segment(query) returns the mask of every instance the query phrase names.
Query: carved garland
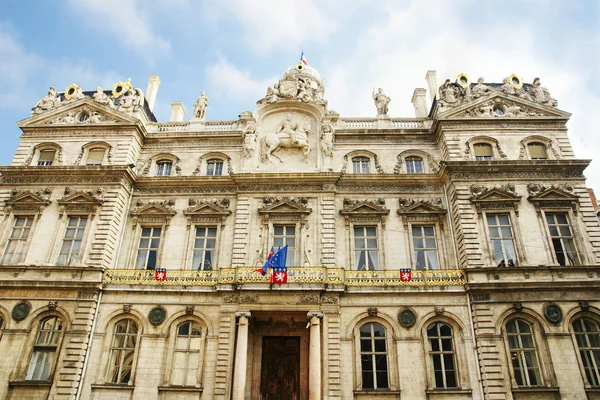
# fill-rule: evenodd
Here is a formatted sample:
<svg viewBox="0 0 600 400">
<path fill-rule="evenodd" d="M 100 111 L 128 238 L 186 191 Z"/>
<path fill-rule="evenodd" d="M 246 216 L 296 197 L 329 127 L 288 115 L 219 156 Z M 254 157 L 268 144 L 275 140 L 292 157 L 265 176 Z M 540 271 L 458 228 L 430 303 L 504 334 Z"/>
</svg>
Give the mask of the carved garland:
<svg viewBox="0 0 600 400">
<path fill-rule="evenodd" d="M 478 214 L 481 214 L 483 210 L 492 209 L 513 209 L 516 215 L 518 216 L 518 205 L 522 197 L 516 194 L 514 184 L 508 184 L 500 186 L 490 187 L 486 187 L 482 185 L 472 184 L 470 187 L 471 196 L 470 200 L 476 207 Z"/>
</svg>

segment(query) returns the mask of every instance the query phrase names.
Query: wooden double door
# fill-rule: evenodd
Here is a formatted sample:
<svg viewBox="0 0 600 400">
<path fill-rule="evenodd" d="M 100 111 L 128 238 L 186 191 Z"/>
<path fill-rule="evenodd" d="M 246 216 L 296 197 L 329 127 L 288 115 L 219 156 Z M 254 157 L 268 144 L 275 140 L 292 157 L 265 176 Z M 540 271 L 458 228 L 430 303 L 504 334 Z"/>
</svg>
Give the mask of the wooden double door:
<svg viewBox="0 0 600 400">
<path fill-rule="evenodd" d="M 296 336 L 263 336 L 262 349 L 261 378 L 260 391 L 262 400 L 301 400 L 300 391 L 300 337 Z"/>
</svg>

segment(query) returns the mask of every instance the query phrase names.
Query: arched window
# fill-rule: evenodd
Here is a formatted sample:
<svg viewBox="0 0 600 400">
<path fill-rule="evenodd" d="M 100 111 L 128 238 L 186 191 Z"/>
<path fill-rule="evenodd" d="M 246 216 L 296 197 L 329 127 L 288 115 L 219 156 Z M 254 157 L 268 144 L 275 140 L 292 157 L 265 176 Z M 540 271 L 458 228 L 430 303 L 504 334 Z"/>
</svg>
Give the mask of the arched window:
<svg viewBox="0 0 600 400">
<path fill-rule="evenodd" d="M 355 174 L 369 174 L 370 172 L 370 160 L 368 157 L 361 156 L 352 158 L 353 172 Z"/>
<path fill-rule="evenodd" d="M 486 143 L 477 143 L 473 145 L 474 150 L 475 158 L 478 161 L 489 161 L 493 160 L 493 154 L 492 147 L 490 144 Z"/>
<path fill-rule="evenodd" d="M 450 325 L 442 322 L 434 322 L 427 327 L 427 336 L 429 343 L 429 353 L 432 359 L 433 373 L 435 384 L 435 388 L 458 388 L 458 383 L 456 365 L 456 356 L 452 329 Z"/>
<path fill-rule="evenodd" d="M 138 326 L 132 319 L 123 319 L 115 325 L 110 351 L 110 356 L 107 381 L 116 384 L 129 384 L 132 380 L 132 369 L 134 361 L 138 338 Z"/>
<path fill-rule="evenodd" d="M 522 319 L 515 319 L 510 321 L 506 325 L 506 339 L 508 343 L 513 374 L 515 381 L 518 386 L 540 386 L 542 383 L 536 346 L 532 327 L 529 323 Z"/>
<path fill-rule="evenodd" d="M 367 323 L 360 327 L 360 358 L 362 385 L 363 390 L 389 389 L 388 372 L 388 363 L 386 337 L 386 329 L 380 324 L 371 322 Z"/>
<path fill-rule="evenodd" d="M 62 334 L 63 320 L 55 316 L 45 318 L 41 321 L 39 331 L 34 345 L 33 352 L 25 380 L 45 381 L 50 379 L 57 358 L 60 341 Z"/>
<path fill-rule="evenodd" d="M 53 164 L 55 157 L 56 153 L 56 149 L 47 149 L 45 150 L 41 150 L 39 154 L 39 157 L 37 162 L 37 166 L 50 166 Z"/>
<path fill-rule="evenodd" d="M 547 153 L 546 151 L 546 147 L 543 143 L 537 142 L 532 142 L 527 145 L 528 147 L 529 153 L 531 160 L 544 160 L 548 159 Z"/>
<path fill-rule="evenodd" d="M 173 165 L 172 161 L 168 160 L 161 160 L 156 162 L 156 176 L 169 176 L 171 175 L 172 165 Z"/>
<path fill-rule="evenodd" d="M 580 358 L 581 362 L 588 384 L 593 387 L 600 387 L 600 329 L 598 323 L 588 318 L 578 318 L 573 323 L 573 327 Z"/>
<path fill-rule="evenodd" d="M 201 353 L 202 335 L 202 330 L 200 324 L 194 321 L 185 321 L 177 326 L 174 354 L 173 366 L 171 380 L 172 385 L 192 386 L 197 384 L 198 379 L 198 373 Z"/>
<path fill-rule="evenodd" d="M 206 175 L 209 176 L 221 176 L 223 171 L 223 161 L 219 159 L 211 159 L 207 161 L 207 170 Z"/>
<path fill-rule="evenodd" d="M 421 157 L 413 156 L 409 156 L 411 157 L 406 157 L 405 162 L 406 160 L 406 165 L 407 173 L 424 173 L 423 159 Z"/>
</svg>

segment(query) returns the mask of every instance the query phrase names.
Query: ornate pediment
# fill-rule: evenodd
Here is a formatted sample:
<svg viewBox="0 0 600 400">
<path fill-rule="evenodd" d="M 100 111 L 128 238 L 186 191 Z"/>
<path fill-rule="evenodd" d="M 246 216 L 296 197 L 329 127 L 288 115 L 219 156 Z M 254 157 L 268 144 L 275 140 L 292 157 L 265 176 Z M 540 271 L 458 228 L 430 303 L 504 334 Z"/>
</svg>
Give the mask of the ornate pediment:
<svg viewBox="0 0 600 400">
<path fill-rule="evenodd" d="M 308 197 L 278 197 L 268 196 L 263 198 L 263 207 L 258 210 L 259 214 L 266 216 L 270 219 L 279 217 L 282 218 L 292 217 L 295 219 L 301 219 L 312 212 L 311 208 L 307 207 L 308 203 Z"/>
<path fill-rule="evenodd" d="M 529 194 L 528 200 L 534 204 L 539 213 L 543 207 L 544 209 L 553 208 L 572 208 L 575 214 L 576 214 L 578 210 L 579 196 L 572 193 L 574 189 L 571 184 L 555 185 L 547 186 L 535 183 L 530 183 L 527 187 Z"/>
<path fill-rule="evenodd" d="M 229 210 L 230 200 L 225 198 L 221 199 L 195 199 L 191 198 L 188 203 L 190 207 L 184 211 L 184 215 L 188 218 L 188 224 L 200 222 L 213 222 L 222 224 L 227 216 L 231 214 L 231 211 Z"/>
<path fill-rule="evenodd" d="M 130 213 L 137 221 L 149 223 L 154 222 L 167 224 L 176 213 L 174 209 L 175 200 L 171 199 L 161 201 L 149 200 L 151 201 L 139 199 L 136 203 L 136 208 Z"/>
<path fill-rule="evenodd" d="M 438 222 L 443 229 L 445 216 L 447 211 L 443 206 L 442 199 L 438 197 L 435 198 L 419 199 L 399 198 L 399 208 L 396 213 L 401 216 L 406 230 L 408 227 L 408 222 Z"/>
<path fill-rule="evenodd" d="M 43 208 L 51 203 L 49 199 L 53 189 L 47 188 L 33 191 L 14 189 L 11 193 L 11 197 L 5 201 L 6 206 L 5 211 L 5 218 L 12 212 L 29 213 L 33 213 L 37 214 L 42 212 Z"/>
<path fill-rule="evenodd" d="M 349 221 L 358 222 L 381 222 L 384 229 L 385 229 L 385 217 L 389 214 L 390 210 L 386 206 L 384 198 L 370 199 L 361 199 L 361 200 L 345 198 L 343 201 L 343 208 L 339 213 L 346 218 L 347 224 Z"/>
<path fill-rule="evenodd" d="M 500 186 L 490 187 L 486 187 L 482 185 L 472 184 L 470 188 L 471 195 L 470 200 L 476 206 L 478 214 L 485 209 L 514 209 L 515 213 L 518 214 L 518 204 L 521 200 L 521 196 L 517 195 L 513 184 L 508 184 Z"/>
<path fill-rule="evenodd" d="M 67 186 L 64 193 L 65 197 L 56 201 L 60 207 L 60 215 L 75 213 L 95 214 L 97 207 L 103 203 L 103 193 L 102 189 L 90 190 L 83 190 L 75 192 Z"/>
</svg>

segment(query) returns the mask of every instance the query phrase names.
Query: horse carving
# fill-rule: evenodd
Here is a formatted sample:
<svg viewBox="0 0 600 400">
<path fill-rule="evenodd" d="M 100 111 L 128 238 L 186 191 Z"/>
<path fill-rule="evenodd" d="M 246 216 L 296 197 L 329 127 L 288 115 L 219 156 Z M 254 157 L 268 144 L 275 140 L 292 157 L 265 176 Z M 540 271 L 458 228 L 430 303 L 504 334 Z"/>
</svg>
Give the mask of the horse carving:
<svg viewBox="0 0 600 400">
<path fill-rule="evenodd" d="M 281 148 L 297 148 L 301 149 L 305 161 L 308 161 L 308 156 L 311 150 L 308 140 L 308 134 L 310 134 L 311 128 L 310 122 L 307 118 L 301 125 L 292 123 L 292 114 L 287 114 L 286 118 L 283 120 L 275 133 L 268 134 L 262 137 L 260 142 L 261 152 L 261 160 L 264 164 L 273 162 L 273 156 L 283 163 L 283 161 L 278 154 Z"/>
</svg>

